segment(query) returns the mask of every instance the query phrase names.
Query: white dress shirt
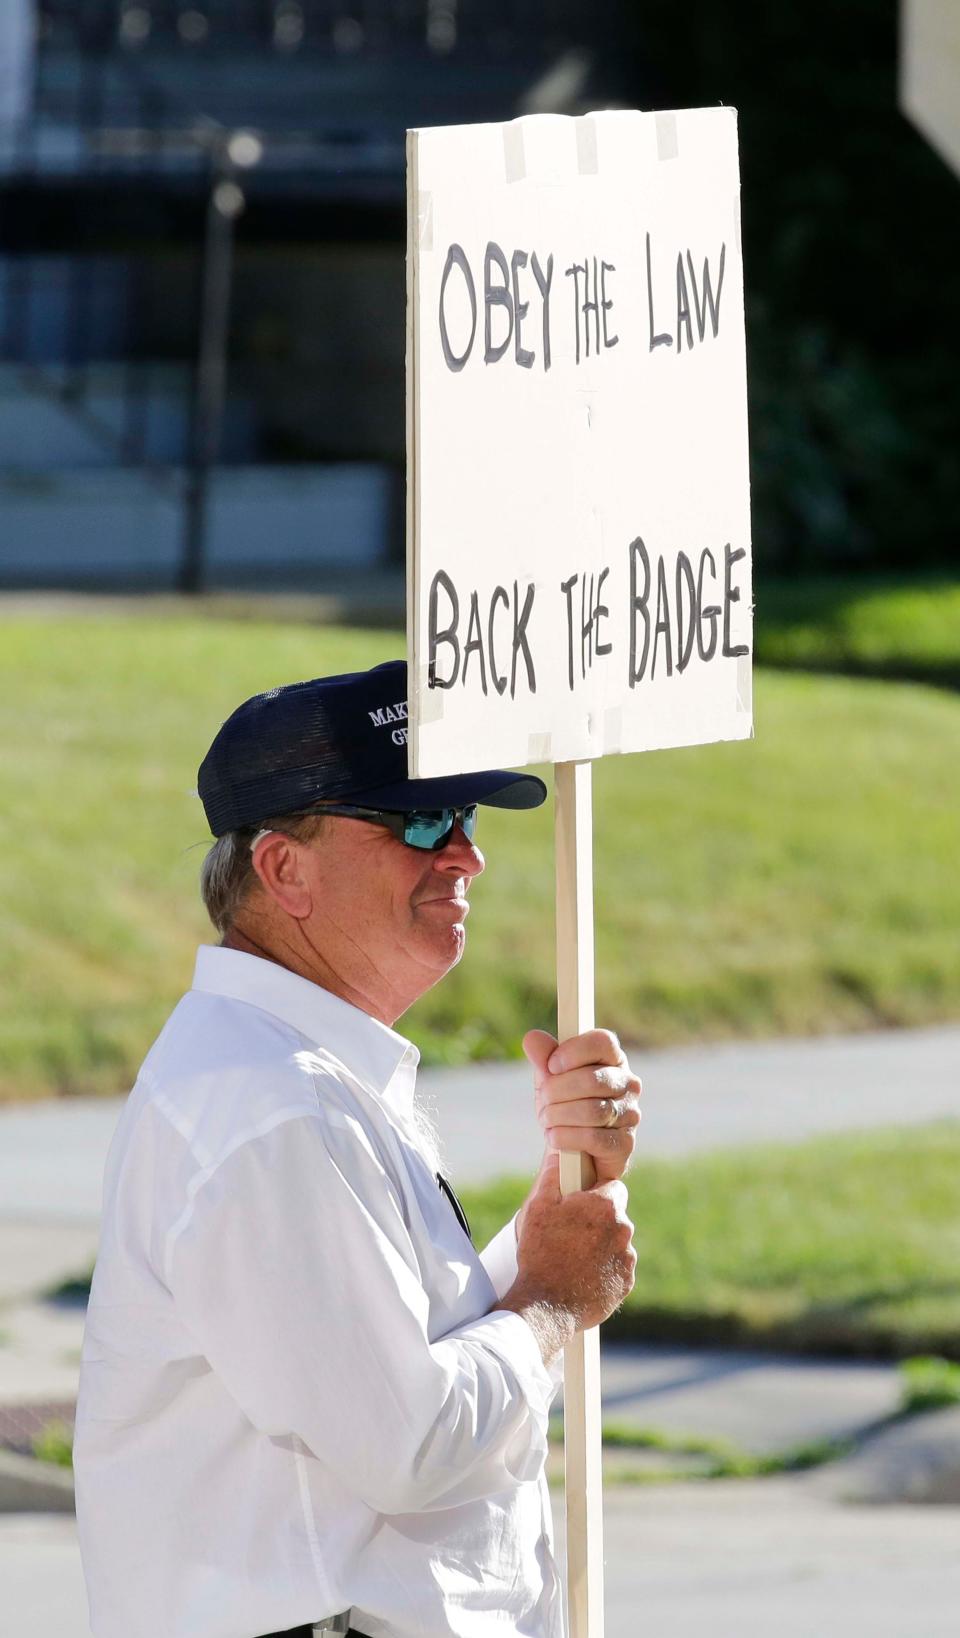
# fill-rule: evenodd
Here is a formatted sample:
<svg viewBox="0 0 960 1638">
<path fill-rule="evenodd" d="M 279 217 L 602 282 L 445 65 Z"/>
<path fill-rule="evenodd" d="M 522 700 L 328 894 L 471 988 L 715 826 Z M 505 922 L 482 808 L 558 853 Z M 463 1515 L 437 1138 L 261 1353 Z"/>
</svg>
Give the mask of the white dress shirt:
<svg viewBox="0 0 960 1638">
<path fill-rule="evenodd" d="M 150 1051 L 118 1124 L 106 1162 L 101 1235 L 84 1335 L 74 1450 L 80 1544 L 95 1638 L 253 1638 L 352 1608 L 354 1625 L 372 1638 L 484 1638 L 493 1633 L 562 1638 L 562 1614 L 544 1467 L 548 1411 L 556 1384 L 524 1319 L 492 1308 L 516 1277 L 515 1233 L 512 1223 L 478 1257 L 436 1180 L 411 1118 L 418 1051 L 369 1015 L 270 961 L 203 945 L 193 982 Z"/>
</svg>

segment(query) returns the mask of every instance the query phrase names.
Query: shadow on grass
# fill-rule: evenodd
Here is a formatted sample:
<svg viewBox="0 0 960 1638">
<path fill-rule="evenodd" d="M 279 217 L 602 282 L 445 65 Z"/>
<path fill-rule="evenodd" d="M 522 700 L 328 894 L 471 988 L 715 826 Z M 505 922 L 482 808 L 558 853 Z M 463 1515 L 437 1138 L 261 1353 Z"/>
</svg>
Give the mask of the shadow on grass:
<svg viewBox="0 0 960 1638">
<path fill-rule="evenodd" d="M 960 1296 L 960 1281 L 929 1280 L 877 1287 L 834 1303 L 815 1303 L 786 1319 L 757 1319 L 736 1311 L 702 1311 L 629 1303 L 606 1322 L 603 1334 L 611 1340 L 636 1343 L 651 1342 L 685 1346 L 755 1349 L 762 1352 L 779 1351 L 801 1355 L 818 1354 L 829 1357 L 901 1360 L 924 1352 L 960 1362 L 960 1331 L 921 1326 L 906 1328 L 901 1322 L 870 1319 L 870 1311 L 876 1307 L 924 1298 L 956 1301 Z"/>
<path fill-rule="evenodd" d="M 755 660 L 761 664 L 784 670 L 846 675 L 898 682 L 917 682 L 955 691 L 960 689 L 960 642 L 954 642 L 955 626 L 949 612 L 957 597 L 957 578 L 942 575 L 894 576 L 865 574 L 861 576 L 819 576 L 794 580 L 758 580 L 756 602 Z"/>
<path fill-rule="evenodd" d="M 775 670 L 823 675 L 839 675 L 902 683 L 917 683 L 952 691 L 960 691 L 960 663 L 925 662 L 919 659 L 879 659 L 874 661 L 846 652 L 840 644 L 835 652 L 819 656 L 802 657 L 786 654 L 775 646 L 758 643 L 756 653 L 758 663 Z"/>
<path fill-rule="evenodd" d="M 960 1332 L 918 1327 L 907 1332 L 895 1323 L 870 1322 L 870 1308 L 922 1298 L 960 1300 L 960 1281 L 931 1280 L 876 1287 L 834 1304 L 816 1303 L 789 1319 L 760 1321 L 735 1311 L 717 1312 L 628 1304 L 604 1323 L 603 1334 L 609 1341 L 695 1347 L 753 1349 L 763 1355 L 777 1350 L 790 1354 L 880 1360 L 902 1360 L 921 1354 L 936 1355 L 951 1361 L 960 1361 Z M 42 1293 L 43 1300 L 62 1308 L 84 1308 L 89 1298 L 93 1270 L 68 1277 Z M 726 1366 L 713 1360 L 692 1371 L 687 1381 L 691 1384 L 751 1368 L 741 1360 Z M 645 1390 L 649 1396 L 681 1384 L 675 1381 Z"/>
<path fill-rule="evenodd" d="M 72 1309 L 85 1308 L 89 1300 L 93 1274 L 92 1268 L 89 1272 L 69 1276 L 40 1293 L 42 1300 L 59 1308 Z"/>
</svg>

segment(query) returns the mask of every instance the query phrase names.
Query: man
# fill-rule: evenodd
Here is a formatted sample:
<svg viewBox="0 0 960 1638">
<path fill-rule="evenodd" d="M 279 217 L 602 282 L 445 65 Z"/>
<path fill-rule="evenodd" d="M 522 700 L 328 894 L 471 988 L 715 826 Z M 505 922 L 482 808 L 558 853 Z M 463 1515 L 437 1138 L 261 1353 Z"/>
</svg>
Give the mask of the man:
<svg viewBox="0 0 960 1638">
<path fill-rule="evenodd" d="M 203 869 L 203 895 L 223 942 L 199 951 L 195 979 L 147 1056 L 107 1156 L 101 1238 L 85 1332 L 74 1451 L 80 1536 L 94 1638 L 247 1638 L 346 1629 L 373 1638 L 472 1638 L 497 1633 L 557 1638 L 563 1627 L 544 1470 L 548 1411 L 562 1349 L 578 1327 L 599 1323 L 631 1289 L 635 1262 L 620 1175 L 633 1148 L 639 1086 L 614 1038 L 598 1031 L 561 1044 L 540 1030 L 525 1037 L 550 1150 L 522 1213 L 478 1257 L 452 1190 L 442 1177 L 413 1096 L 417 1051 L 391 1026 L 463 953 L 470 882 L 485 866 L 473 840 L 477 804 L 536 807 L 546 790 L 533 776 L 494 771 L 441 780 L 408 781 L 404 740 L 406 668 L 398 661 L 372 671 L 292 685 L 246 701 L 220 729 L 200 770 L 199 791 L 216 841 Z M 556 1171 L 561 1147 L 594 1154 L 599 1186 L 561 1201 Z"/>
</svg>

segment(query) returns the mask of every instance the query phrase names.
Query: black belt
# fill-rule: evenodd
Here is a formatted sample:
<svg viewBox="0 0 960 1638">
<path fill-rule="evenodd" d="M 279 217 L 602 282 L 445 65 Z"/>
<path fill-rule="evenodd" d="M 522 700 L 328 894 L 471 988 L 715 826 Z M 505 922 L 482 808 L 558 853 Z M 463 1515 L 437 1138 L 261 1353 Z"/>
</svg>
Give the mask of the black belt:
<svg viewBox="0 0 960 1638">
<path fill-rule="evenodd" d="M 315 1638 L 312 1624 L 305 1624 L 292 1629 L 286 1629 L 282 1632 L 260 1635 L 260 1638 Z M 357 1629 L 350 1628 L 345 1638 L 365 1638 Z"/>
</svg>

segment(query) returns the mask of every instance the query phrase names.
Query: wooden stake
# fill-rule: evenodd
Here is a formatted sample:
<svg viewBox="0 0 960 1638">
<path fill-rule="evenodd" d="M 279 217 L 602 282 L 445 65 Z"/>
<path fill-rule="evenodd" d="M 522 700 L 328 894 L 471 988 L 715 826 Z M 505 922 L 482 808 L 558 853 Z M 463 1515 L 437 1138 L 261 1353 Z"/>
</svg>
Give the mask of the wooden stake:
<svg viewBox="0 0 960 1638">
<path fill-rule="evenodd" d="M 564 1421 L 568 1616 L 569 1638 L 603 1638 L 603 1583 L 601 1409 L 598 1328 L 579 1333 L 564 1353 Z M 594 958 L 592 856 L 592 770 L 590 762 L 564 762 L 555 766 L 556 941 L 557 945 L 558 1027 L 561 1040 L 594 1027 Z M 561 1154 L 560 1169 L 561 1193 L 568 1194 L 591 1186 L 596 1177 L 589 1155 Z"/>
</svg>

